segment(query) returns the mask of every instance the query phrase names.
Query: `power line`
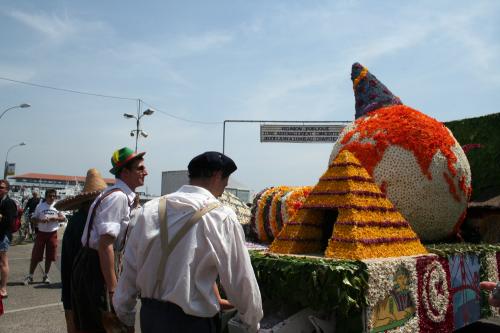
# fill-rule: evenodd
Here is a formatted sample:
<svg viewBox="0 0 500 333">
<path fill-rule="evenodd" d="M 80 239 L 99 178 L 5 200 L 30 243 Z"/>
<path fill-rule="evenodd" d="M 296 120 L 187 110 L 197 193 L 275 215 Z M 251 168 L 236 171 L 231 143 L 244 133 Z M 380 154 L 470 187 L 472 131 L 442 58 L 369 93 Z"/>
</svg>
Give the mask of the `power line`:
<svg viewBox="0 0 500 333">
<path fill-rule="evenodd" d="M 17 80 L 12 79 L 4 77 L 0 77 L 0 80 L 2 80 L 20 84 L 53 90 L 66 92 L 92 96 L 106 98 L 108 98 L 126 100 L 132 100 L 136 101 L 139 99 L 135 98 L 125 97 L 109 95 L 96 93 L 87 92 L 70 89 L 61 88 L 45 85 Z"/>
<path fill-rule="evenodd" d="M 40 84 L 23 81 L 4 77 L 0 77 L 0 80 L 2 80 L 25 85 L 41 88 L 48 89 L 65 92 L 78 94 L 98 97 L 115 99 L 136 101 L 141 100 L 145 104 L 153 108 L 157 111 L 165 115 L 175 119 L 187 122 L 193 123 L 213 125 L 216 124 L 222 124 L 222 121 L 216 122 L 198 121 L 185 118 L 174 115 L 157 108 L 142 100 L 138 98 L 125 97 L 96 93 L 86 92 L 77 90 L 55 87 L 47 85 Z"/>
<path fill-rule="evenodd" d="M 187 122 L 194 123 L 209 125 L 219 125 L 224 123 L 221 121 L 210 122 L 208 121 L 202 121 L 192 120 L 185 118 L 179 117 L 172 114 L 166 112 L 160 109 L 159 109 L 152 105 L 148 103 L 143 100 L 141 100 L 143 103 L 152 108 L 156 111 L 161 113 L 165 115 L 173 118 L 179 120 Z"/>
</svg>

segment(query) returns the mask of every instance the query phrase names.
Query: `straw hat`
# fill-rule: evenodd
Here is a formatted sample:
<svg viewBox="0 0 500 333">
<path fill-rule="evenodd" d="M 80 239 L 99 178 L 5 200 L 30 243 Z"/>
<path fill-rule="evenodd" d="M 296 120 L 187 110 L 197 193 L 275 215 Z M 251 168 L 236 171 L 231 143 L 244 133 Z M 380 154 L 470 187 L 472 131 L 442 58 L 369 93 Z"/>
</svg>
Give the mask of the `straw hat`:
<svg viewBox="0 0 500 333">
<path fill-rule="evenodd" d="M 86 202 L 91 201 L 95 199 L 107 186 L 100 173 L 97 169 L 93 168 L 87 171 L 85 183 L 83 190 L 78 194 L 74 196 L 68 197 L 64 199 L 59 201 L 55 204 L 55 208 L 62 211 L 67 210 L 75 210 L 79 208 L 82 203 Z"/>
</svg>

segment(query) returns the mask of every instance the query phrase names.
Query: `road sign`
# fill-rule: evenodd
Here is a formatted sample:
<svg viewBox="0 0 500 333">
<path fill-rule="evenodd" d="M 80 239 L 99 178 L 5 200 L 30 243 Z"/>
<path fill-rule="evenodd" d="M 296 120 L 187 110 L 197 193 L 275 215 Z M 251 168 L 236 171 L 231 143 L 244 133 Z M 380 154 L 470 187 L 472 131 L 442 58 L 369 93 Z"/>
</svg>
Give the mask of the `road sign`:
<svg viewBox="0 0 500 333">
<path fill-rule="evenodd" d="M 289 125 L 285 124 L 277 125 L 270 125 L 262 124 L 260 128 L 260 142 L 301 143 L 317 143 L 334 142 L 337 140 L 340 133 L 345 126 L 345 124 L 325 125 Z"/>
</svg>

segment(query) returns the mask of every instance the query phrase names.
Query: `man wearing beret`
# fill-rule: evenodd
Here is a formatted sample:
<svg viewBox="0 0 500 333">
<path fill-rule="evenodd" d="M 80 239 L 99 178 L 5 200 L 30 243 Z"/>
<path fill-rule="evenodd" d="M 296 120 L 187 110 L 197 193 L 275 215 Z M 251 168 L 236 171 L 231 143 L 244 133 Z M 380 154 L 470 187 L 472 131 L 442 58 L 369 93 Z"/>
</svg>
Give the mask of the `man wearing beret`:
<svg viewBox="0 0 500 333">
<path fill-rule="evenodd" d="M 190 183 L 181 187 L 178 191 L 146 203 L 131 234 L 125 253 L 123 270 L 113 301 L 118 318 L 129 327 L 134 326 L 136 297 L 141 295 L 141 329 L 142 333 L 165 332 L 215 332 L 213 317 L 218 313 L 220 306 L 214 285 L 218 276 L 229 300 L 239 312 L 241 319 L 249 332 L 256 332 L 263 314 L 260 293 L 244 241 L 244 234 L 235 214 L 230 208 L 221 205 L 217 199 L 223 192 L 230 176 L 237 168 L 232 159 L 218 152 L 207 152 L 193 158 L 188 166 Z"/>
<path fill-rule="evenodd" d="M 125 239 L 130 218 L 131 207 L 134 202 L 136 188 L 144 184 L 144 178 L 148 175 L 143 158 L 144 153 L 136 153 L 128 147 L 124 147 L 115 151 L 112 156 L 111 161 L 113 167 L 110 171 L 116 178 L 115 184 L 105 189 L 93 202 L 90 208 L 81 240 L 83 247 L 81 251 L 85 253 L 85 260 L 77 257 L 74 264 L 74 270 L 72 278 L 72 293 L 77 297 L 72 297 L 73 314 L 76 328 L 80 330 L 96 332 L 103 331 L 103 323 L 101 319 L 103 313 L 109 313 L 109 304 L 105 301 L 111 299 L 117 284 L 117 277 L 115 269 L 115 256 L 114 249 L 120 248 Z"/>
</svg>

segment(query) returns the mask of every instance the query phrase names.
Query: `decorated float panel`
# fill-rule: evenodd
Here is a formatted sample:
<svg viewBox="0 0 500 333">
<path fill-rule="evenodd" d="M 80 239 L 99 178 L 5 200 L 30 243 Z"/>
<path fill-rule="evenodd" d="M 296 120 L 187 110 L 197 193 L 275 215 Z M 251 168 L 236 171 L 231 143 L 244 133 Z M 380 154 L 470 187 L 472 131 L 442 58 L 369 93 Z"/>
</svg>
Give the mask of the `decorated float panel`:
<svg viewBox="0 0 500 333">
<path fill-rule="evenodd" d="M 351 70 L 356 102 L 356 120 L 345 128 L 333 148 L 327 168 L 315 186 L 300 188 L 282 186 L 265 189 L 255 197 L 251 221 L 253 239 L 270 248 L 266 251 L 252 251 L 251 257 L 264 300 L 297 308 L 310 307 L 334 315 L 337 332 L 451 332 L 484 317 L 499 316 L 499 311 L 487 305 L 487 292 L 479 290 L 479 281 L 499 281 L 500 245 L 445 244 L 443 240 L 457 239 L 471 193 L 471 179 L 470 168 L 464 152 L 449 130 L 441 123 L 405 105 L 364 67 L 356 63 Z"/>
</svg>

